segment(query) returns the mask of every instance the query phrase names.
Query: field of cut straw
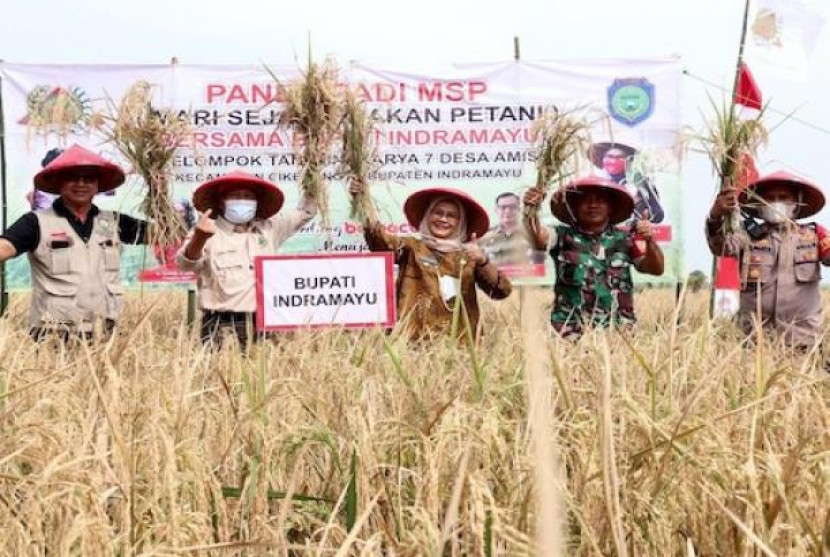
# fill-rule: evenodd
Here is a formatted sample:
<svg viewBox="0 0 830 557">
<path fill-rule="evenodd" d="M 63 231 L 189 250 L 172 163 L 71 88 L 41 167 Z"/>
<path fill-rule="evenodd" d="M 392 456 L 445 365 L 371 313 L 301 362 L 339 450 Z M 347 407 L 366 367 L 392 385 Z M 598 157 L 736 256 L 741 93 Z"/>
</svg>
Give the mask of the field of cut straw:
<svg viewBox="0 0 830 557">
<path fill-rule="evenodd" d="M 18 296 L 0 326 L 0 547 L 2 555 L 529 555 L 560 552 L 569 555 L 817 555 L 830 552 L 830 388 L 817 356 L 795 356 L 767 341 L 741 349 L 739 335 L 730 325 L 712 325 L 705 319 L 706 299 L 695 293 L 676 311 L 672 292 L 654 290 L 639 294 L 640 327 L 628 338 L 616 333 L 590 334 L 579 342 L 523 340 L 517 299 L 484 305 L 486 334 L 475 353 L 448 341 L 420 347 L 376 331 L 295 333 L 261 345 L 245 357 L 233 349 L 207 354 L 183 325 L 184 294 L 131 294 L 122 333 L 108 344 L 65 350 L 37 349 L 23 327 L 27 298 Z M 527 332 L 548 335 L 544 325 L 527 317 Z M 528 294 L 530 302 L 550 301 L 546 291 Z M 528 389 L 529 366 L 535 370 L 534 389 Z"/>
</svg>

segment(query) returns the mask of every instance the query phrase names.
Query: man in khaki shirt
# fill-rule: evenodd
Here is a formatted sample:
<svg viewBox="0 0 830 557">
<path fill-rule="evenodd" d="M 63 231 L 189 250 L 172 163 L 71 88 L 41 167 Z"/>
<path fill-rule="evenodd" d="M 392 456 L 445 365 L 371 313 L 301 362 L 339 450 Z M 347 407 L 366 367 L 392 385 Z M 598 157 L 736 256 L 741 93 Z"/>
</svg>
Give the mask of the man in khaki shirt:
<svg viewBox="0 0 830 557">
<path fill-rule="evenodd" d="M 205 183 L 194 192 L 193 205 L 202 213 L 178 258 L 180 268 L 196 272 L 199 304 L 202 311 L 201 340 L 206 343 L 213 341 L 221 330 L 229 329 L 243 345 L 247 344 L 256 309 L 254 259 L 258 256 L 275 254 L 283 242 L 314 217 L 317 209 L 313 200 L 304 196 L 295 210 L 278 214 L 285 200 L 282 192 L 272 183 L 243 172 L 234 172 Z"/>
<path fill-rule="evenodd" d="M 820 265 L 830 265 L 830 237 L 826 229 L 814 222 L 804 223 L 795 220 L 812 216 L 821 210 L 825 201 L 820 189 L 805 179 L 786 172 L 777 172 L 755 180 L 738 194 L 734 190 L 722 192 L 715 201 L 706 224 L 706 233 L 710 249 L 715 256 L 733 256 L 739 259 L 741 278 L 741 294 L 738 322 L 747 334 L 754 334 L 756 327 L 761 326 L 785 340 L 789 345 L 801 350 L 809 350 L 821 341 L 821 332 Z M 731 236 L 725 234 L 723 224 L 726 216 L 739 207 L 748 217 L 760 217 L 764 223 L 759 225 L 750 219 L 739 232 Z"/>
<path fill-rule="evenodd" d="M 520 200 L 518 195 L 512 192 L 506 192 L 499 195 L 496 199 L 496 212 L 499 220 L 497 225 L 490 228 L 485 236 L 481 239 L 480 244 L 489 257 L 497 267 L 510 271 L 536 263 L 543 263 L 546 255 L 544 251 L 535 251 L 530 242 L 519 219 L 520 205 Z"/>
</svg>

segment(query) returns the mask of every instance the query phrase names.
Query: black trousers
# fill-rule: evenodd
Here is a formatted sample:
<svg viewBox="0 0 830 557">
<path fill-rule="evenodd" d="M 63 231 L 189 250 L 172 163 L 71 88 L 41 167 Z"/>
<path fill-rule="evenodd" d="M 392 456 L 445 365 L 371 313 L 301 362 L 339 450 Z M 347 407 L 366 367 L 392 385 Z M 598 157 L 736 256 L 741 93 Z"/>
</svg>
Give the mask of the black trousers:
<svg viewBox="0 0 830 557">
<path fill-rule="evenodd" d="M 243 348 L 250 342 L 258 342 L 263 337 L 255 331 L 255 313 L 250 312 L 217 311 L 211 310 L 203 310 L 200 332 L 201 341 L 205 344 L 219 345 L 227 334 L 233 334 Z"/>
</svg>

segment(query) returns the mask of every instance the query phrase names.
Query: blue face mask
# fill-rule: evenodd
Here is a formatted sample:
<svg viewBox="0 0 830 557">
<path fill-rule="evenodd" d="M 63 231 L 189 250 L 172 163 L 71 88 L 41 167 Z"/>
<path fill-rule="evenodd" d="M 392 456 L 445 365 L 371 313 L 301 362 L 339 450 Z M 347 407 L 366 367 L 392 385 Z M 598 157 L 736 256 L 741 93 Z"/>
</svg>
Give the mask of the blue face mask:
<svg viewBox="0 0 830 557">
<path fill-rule="evenodd" d="M 224 214 L 225 219 L 234 224 L 246 224 L 255 217 L 257 209 L 257 200 L 226 200 Z"/>
</svg>

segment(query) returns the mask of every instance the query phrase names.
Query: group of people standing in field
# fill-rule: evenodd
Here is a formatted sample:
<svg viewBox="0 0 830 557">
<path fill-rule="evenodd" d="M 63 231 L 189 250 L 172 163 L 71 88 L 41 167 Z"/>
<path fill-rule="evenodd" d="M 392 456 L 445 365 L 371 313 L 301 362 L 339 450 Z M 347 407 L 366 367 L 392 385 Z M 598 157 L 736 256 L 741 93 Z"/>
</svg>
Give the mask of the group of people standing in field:
<svg viewBox="0 0 830 557">
<path fill-rule="evenodd" d="M 30 261 L 33 288 L 29 327 L 35 340 L 56 334 L 66 338 L 111 333 L 123 310 L 123 292 L 120 277 L 121 244 L 143 244 L 147 238 L 147 223 L 124 214 L 99 209 L 93 202 L 94 195 L 116 189 L 126 178 L 120 167 L 76 144 L 50 161 L 34 178 L 35 190 L 58 195 L 51 206 L 25 214 L 0 237 L 0 262 L 25 253 Z M 566 338 L 578 338 L 587 328 L 632 327 L 635 321 L 632 268 L 651 275 L 663 274 L 664 256 L 652 233 L 652 224 L 664 217 L 656 193 L 646 182 L 633 189 L 623 178 L 619 159 L 630 156 L 624 145 L 601 145 L 590 154 L 602 172 L 578 178 L 550 195 L 550 212 L 561 224 L 549 228 L 540 219 L 545 193 L 532 187 L 522 194 L 522 234 L 533 250 L 549 253 L 557 270 L 551 319 L 552 331 Z M 825 201 L 819 188 L 804 178 L 780 172 L 754 180 L 738 193 L 723 193 L 716 198 L 706 223 L 706 234 L 713 254 L 738 256 L 742 274 L 740 322 L 749 334 L 759 324 L 778 332 L 794 346 L 808 349 L 818 341 L 821 306 L 819 296 L 820 265 L 830 265 L 830 238 L 824 228 L 814 223 L 796 222 L 819 212 Z M 436 186 L 418 191 L 407 197 L 402 210 L 417 234 L 393 235 L 373 216 L 367 216 L 363 232 L 370 251 L 392 251 L 398 270 L 396 287 L 399 318 L 414 338 L 448 333 L 457 303 L 462 309 L 462 330 L 477 332 L 481 318 L 477 297 L 479 292 L 499 301 L 510 296 L 512 283 L 492 260 L 480 241 L 490 229 L 487 211 L 465 192 Z M 243 172 L 233 172 L 201 184 L 193 193 L 193 205 L 200 215 L 176 258 L 179 268 L 195 272 L 202 318 L 200 339 L 209 344 L 227 332 L 243 343 L 250 342 L 255 310 L 255 257 L 276 253 L 284 241 L 317 216 L 316 201 L 304 194 L 295 208 L 284 208 L 284 194 L 275 184 Z M 743 226 L 739 234 L 725 235 L 724 220 L 733 211 L 741 211 L 755 226 Z M 519 195 L 503 202 L 519 211 Z M 349 192 L 357 196 L 361 188 L 352 184 Z"/>
</svg>

